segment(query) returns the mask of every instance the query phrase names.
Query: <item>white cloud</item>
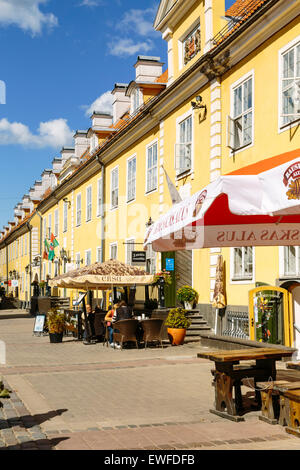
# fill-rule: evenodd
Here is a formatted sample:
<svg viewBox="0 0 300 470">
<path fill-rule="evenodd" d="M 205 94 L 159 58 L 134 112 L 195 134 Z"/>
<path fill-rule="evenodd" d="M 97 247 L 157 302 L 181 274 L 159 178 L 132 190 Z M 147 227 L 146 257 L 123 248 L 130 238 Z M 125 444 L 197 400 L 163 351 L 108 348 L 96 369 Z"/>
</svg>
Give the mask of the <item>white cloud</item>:
<svg viewBox="0 0 300 470">
<path fill-rule="evenodd" d="M 81 6 L 86 6 L 90 7 L 99 6 L 103 3 L 102 2 L 101 0 L 84 0 L 78 5 Z"/>
<path fill-rule="evenodd" d="M 140 42 L 136 42 L 131 39 L 125 39 L 120 40 L 111 46 L 109 53 L 112 55 L 120 57 L 123 56 L 129 56 L 133 55 L 137 53 L 145 52 L 149 52 L 153 47 L 153 42 L 150 40 Z"/>
<path fill-rule="evenodd" d="M 9 25 L 16 25 L 25 31 L 29 31 L 34 35 L 41 33 L 44 26 L 51 27 L 57 26 L 58 22 L 57 17 L 52 13 L 44 13 L 40 10 L 40 6 L 48 2 L 48 0 L 0 0 L 0 25 L 8 26 Z"/>
<path fill-rule="evenodd" d="M 83 109 L 85 109 L 85 115 L 89 117 L 95 111 L 99 111 L 112 113 L 112 107 L 113 97 L 110 91 L 107 91 L 97 98 L 92 104 L 87 106 L 83 106 Z"/>
<path fill-rule="evenodd" d="M 149 37 L 149 35 L 157 34 L 153 27 L 153 21 L 156 12 L 156 8 L 149 8 L 147 9 L 132 9 L 126 12 L 120 22 L 116 25 L 116 29 L 128 32 L 131 31 L 141 36 L 145 36 Z"/>
<path fill-rule="evenodd" d="M 33 134 L 28 127 L 22 123 L 16 122 L 9 122 L 6 118 L 0 119 L 0 145 L 21 145 L 25 147 L 36 148 L 50 147 L 55 148 L 59 148 L 71 144 L 73 140 L 74 131 L 70 129 L 65 119 L 58 119 L 46 122 L 41 122 L 36 134 Z"/>
</svg>

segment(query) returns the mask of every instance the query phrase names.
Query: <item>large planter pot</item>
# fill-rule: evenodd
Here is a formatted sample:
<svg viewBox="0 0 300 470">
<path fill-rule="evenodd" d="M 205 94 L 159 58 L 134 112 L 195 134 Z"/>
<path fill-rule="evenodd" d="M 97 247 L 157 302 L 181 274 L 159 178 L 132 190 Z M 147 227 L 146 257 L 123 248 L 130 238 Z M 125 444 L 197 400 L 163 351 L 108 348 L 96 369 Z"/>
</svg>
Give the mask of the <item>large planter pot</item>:
<svg viewBox="0 0 300 470">
<path fill-rule="evenodd" d="M 50 343 L 61 343 L 63 340 L 63 333 L 49 333 Z"/>
<path fill-rule="evenodd" d="M 184 308 L 187 310 L 192 310 L 193 308 L 193 302 L 190 302 L 184 301 Z"/>
<path fill-rule="evenodd" d="M 168 336 L 170 341 L 172 345 L 181 345 L 185 342 L 184 341 L 186 334 L 186 329 L 184 328 L 167 328 Z"/>
</svg>

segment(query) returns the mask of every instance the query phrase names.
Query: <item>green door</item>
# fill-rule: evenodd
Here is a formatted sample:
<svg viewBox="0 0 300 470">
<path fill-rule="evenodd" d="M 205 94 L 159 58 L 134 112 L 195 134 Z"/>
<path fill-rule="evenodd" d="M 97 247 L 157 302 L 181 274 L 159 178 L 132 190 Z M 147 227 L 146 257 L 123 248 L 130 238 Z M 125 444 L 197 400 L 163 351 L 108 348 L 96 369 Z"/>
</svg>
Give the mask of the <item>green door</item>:
<svg viewBox="0 0 300 470">
<path fill-rule="evenodd" d="M 161 255 L 161 270 L 165 269 L 165 270 L 169 271 L 172 278 L 172 284 L 170 285 L 166 285 L 165 288 L 165 306 L 168 308 L 177 306 L 176 305 L 176 286 L 175 265 L 176 267 L 175 258 L 175 252 L 162 252 Z M 168 267 L 173 264 L 174 268 L 174 270 L 172 270 L 168 269 Z M 173 263 L 168 260 L 174 260 Z"/>
</svg>

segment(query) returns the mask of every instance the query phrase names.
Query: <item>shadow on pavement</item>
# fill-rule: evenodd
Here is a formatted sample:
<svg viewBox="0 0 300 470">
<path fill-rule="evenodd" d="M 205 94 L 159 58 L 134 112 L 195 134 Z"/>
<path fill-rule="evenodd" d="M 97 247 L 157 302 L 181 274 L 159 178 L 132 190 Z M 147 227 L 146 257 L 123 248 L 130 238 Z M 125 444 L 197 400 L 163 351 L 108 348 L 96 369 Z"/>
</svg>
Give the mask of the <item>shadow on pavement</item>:
<svg viewBox="0 0 300 470">
<path fill-rule="evenodd" d="M 45 439 L 33 440 L 29 440 L 20 444 L 14 445 L 10 445 L 1 449 L 0 450 L 50 450 L 55 448 L 59 443 L 68 439 L 70 438 L 66 437 L 60 437 L 62 438 Z"/>
<path fill-rule="evenodd" d="M 55 410 L 40 414 L 32 415 L 24 415 L 19 417 L 9 418 L 0 421 L 0 430 L 11 428 L 18 425 L 22 422 L 24 428 L 30 428 L 41 424 L 55 417 L 61 415 L 69 409 L 58 409 L 60 410 Z"/>
</svg>

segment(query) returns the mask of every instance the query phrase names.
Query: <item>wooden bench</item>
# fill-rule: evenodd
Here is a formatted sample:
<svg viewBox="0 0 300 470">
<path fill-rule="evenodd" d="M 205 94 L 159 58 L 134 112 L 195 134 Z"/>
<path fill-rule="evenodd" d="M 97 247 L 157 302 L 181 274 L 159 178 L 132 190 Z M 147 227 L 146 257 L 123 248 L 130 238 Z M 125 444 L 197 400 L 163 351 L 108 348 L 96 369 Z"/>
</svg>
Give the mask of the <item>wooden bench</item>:
<svg viewBox="0 0 300 470">
<path fill-rule="evenodd" d="M 281 386 L 286 386 L 290 383 L 287 381 L 269 381 L 265 382 L 257 382 L 256 386 L 260 390 L 261 400 L 261 411 L 262 413 L 259 419 L 266 422 L 270 424 L 278 424 L 279 420 L 280 412 L 280 395 L 279 391 L 274 387 Z"/>
<path fill-rule="evenodd" d="M 285 410 L 287 417 L 288 424 L 287 422 L 286 432 L 294 435 L 300 438 L 300 388 L 286 391 L 283 395 L 285 400 Z"/>
<path fill-rule="evenodd" d="M 274 391 L 279 392 L 279 403 L 280 411 L 278 424 L 282 426 L 287 426 L 287 428 L 294 428 L 293 421 L 292 410 L 296 407 L 291 404 L 290 394 L 299 392 L 300 397 L 300 381 L 294 382 L 289 382 L 286 384 L 282 384 L 274 385 Z M 300 412 L 300 406 L 299 409 Z"/>
<path fill-rule="evenodd" d="M 286 368 L 289 369 L 300 370 L 300 362 L 287 362 L 286 364 Z"/>
<path fill-rule="evenodd" d="M 245 349 L 221 351 L 202 352 L 197 354 L 197 357 L 214 361 L 215 367 L 212 372 L 214 377 L 215 398 L 214 409 L 210 409 L 210 412 L 235 421 L 240 421 L 245 419 L 241 416 L 248 410 L 259 409 L 261 408 L 261 395 L 256 386 L 257 382 L 261 382 L 271 380 L 276 380 L 276 361 L 282 360 L 282 358 L 292 356 L 292 350 L 272 348 L 249 348 Z M 251 405 L 245 408 L 241 390 L 241 386 L 246 378 L 253 381 L 253 388 L 255 391 L 255 399 Z M 240 364 L 241 361 L 255 361 L 255 365 Z"/>
</svg>

